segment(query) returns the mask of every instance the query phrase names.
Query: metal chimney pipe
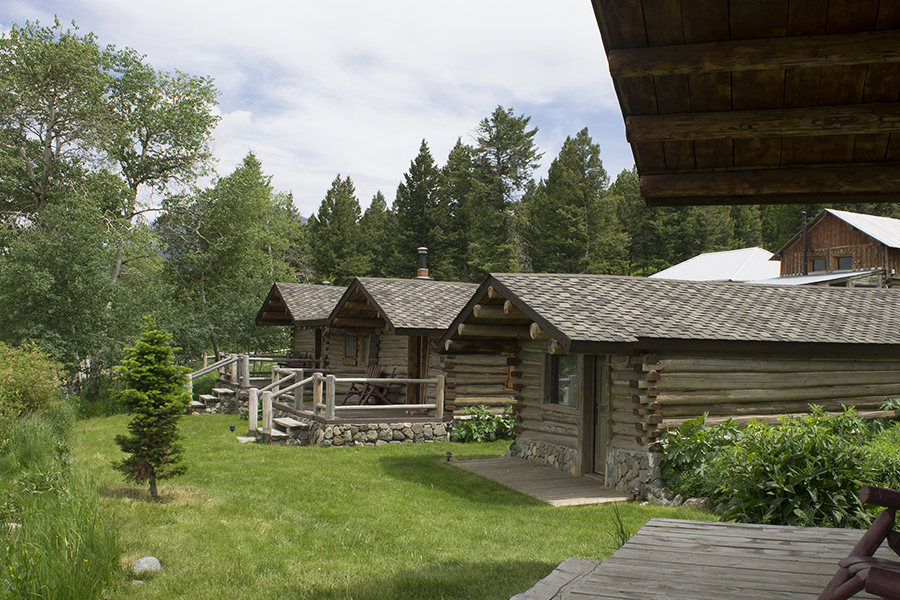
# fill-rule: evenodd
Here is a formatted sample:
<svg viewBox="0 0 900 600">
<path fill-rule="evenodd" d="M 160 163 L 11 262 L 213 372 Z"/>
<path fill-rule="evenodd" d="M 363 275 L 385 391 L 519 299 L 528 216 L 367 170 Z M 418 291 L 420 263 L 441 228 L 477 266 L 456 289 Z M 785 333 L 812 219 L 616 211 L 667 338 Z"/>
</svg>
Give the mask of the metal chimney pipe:
<svg viewBox="0 0 900 600">
<path fill-rule="evenodd" d="M 808 251 L 807 228 L 807 213 L 802 210 L 801 217 L 802 228 L 801 230 L 803 257 L 803 275 L 809 275 Z"/>
<path fill-rule="evenodd" d="M 417 275 L 416 279 L 430 279 L 428 275 L 427 260 L 427 247 L 419 247 L 417 250 L 419 259 L 418 266 Z"/>
</svg>

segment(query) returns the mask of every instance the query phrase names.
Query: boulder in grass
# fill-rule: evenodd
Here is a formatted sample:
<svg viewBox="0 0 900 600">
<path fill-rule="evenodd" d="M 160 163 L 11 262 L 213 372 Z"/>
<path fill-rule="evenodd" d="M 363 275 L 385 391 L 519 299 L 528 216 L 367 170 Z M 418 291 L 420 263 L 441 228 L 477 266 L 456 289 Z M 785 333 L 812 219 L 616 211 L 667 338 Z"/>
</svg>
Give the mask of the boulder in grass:
<svg viewBox="0 0 900 600">
<path fill-rule="evenodd" d="M 156 558 L 151 556 L 147 556 L 137 560 L 132 563 L 131 568 L 132 572 L 137 575 L 148 574 L 155 574 L 161 570 L 161 562 Z"/>
</svg>

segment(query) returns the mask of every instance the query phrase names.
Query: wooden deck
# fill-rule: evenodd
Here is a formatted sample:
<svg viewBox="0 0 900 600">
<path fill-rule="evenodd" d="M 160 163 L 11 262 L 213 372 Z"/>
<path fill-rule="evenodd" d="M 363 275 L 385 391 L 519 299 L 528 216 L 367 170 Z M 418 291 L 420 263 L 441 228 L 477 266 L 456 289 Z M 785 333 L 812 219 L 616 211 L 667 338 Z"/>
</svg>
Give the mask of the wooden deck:
<svg viewBox="0 0 900 600">
<path fill-rule="evenodd" d="M 556 506 L 568 506 L 632 500 L 632 496 L 607 488 L 597 480 L 591 478 L 568 475 L 550 467 L 539 466 L 520 458 L 505 457 L 503 458 L 461 461 L 451 461 L 453 465 L 500 483 L 515 490 Z"/>
<path fill-rule="evenodd" d="M 836 572 L 838 561 L 846 556 L 865 531 L 859 530 L 791 527 L 659 519 L 652 519 L 620 549 L 604 562 L 570 559 L 528 591 L 514 596 L 512 600 L 585 600 L 589 599 L 618 600 L 752 600 L 767 599 L 814 600 Z M 895 556 L 890 550 L 880 549 L 875 555 L 890 559 Z M 855 598 L 874 598 L 862 592 Z"/>
</svg>

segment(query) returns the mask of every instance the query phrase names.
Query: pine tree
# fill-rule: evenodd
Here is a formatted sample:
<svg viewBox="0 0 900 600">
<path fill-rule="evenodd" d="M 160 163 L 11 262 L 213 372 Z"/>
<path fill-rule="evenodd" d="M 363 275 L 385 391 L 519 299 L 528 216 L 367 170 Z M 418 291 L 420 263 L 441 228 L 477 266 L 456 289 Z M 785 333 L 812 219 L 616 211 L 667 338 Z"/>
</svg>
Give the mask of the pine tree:
<svg viewBox="0 0 900 600">
<path fill-rule="evenodd" d="M 387 277 L 396 276 L 392 270 L 395 249 L 394 244 L 395 230 L 393 213 L 388 209 L 385 198 L 380 190 L 374 196 L 369 206 L 360 219 L 359 226 L 361 239 L 360 252 L 364 254 L 370 267 L 366 275 L 374 277 Z"/>
<path fill-rule="evenodd" d="M 158 330 L 153 319 L 146 317 L 143 332 L 133 348 L 127 348 L 125 358 L 116 370 L 126 388 L 117 394 L 133 418 L 128 427 L 129 435 L 117 435 L 115 441 L 127 456 L 115 466 L 129 479 L 139 484 L 149 482 L 151 499 L 159 500 L 157 482 L 184 473 L 187 467 L 181 462 L 183 451 L 179 443 L 178 421 L 191 400 L 185 385 L 188 369 L 174 365 L 171 336 Z"/>
<path fill-rule="evenodd" d="M 627 238 L 620 225 L 616 214 L 618 198 L 607 194 L 609 178 L 602 165 L 599 145 L 593 143 L 586 127 L 574 137 L 567 137 L 558 156 L 551 165 L 546 181 L 541 181 L 533 192 L 522 198 L 529 227 L 527 238 L 532 270 L 540 272 L 623 273 Z"/>
<path fill-rule="evenodd" d="M 355 188 L 350 178 L 341 179 L 338 175 L 322 202 L 317 213 L 311 216 L 308 222 L 313 266 L 316 273 L 320 280 L 328 280 L 337 285 L 346 285 L 355 277 L 366 275 L 370 268 L 367 257 L 361 250 L 361 238 L 359 224 L 361 216 L 361 207 L 355 195 Z"/>
</svg>

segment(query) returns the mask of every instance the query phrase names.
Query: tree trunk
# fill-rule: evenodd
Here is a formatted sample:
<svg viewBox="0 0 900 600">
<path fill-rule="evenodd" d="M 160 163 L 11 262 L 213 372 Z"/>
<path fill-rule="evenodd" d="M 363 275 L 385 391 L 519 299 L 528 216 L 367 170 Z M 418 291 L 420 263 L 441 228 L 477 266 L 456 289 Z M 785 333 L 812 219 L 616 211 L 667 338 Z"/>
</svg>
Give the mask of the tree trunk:
<svg viewBox="0 0 900 600">
<path fill-rule="evenodd" d="M 150 491 L 152 501 L 159 501 L 159 496 L 157 486 L 157 481 L 155 476 L 151 475 L 149 479 Z"/>
</svg>

